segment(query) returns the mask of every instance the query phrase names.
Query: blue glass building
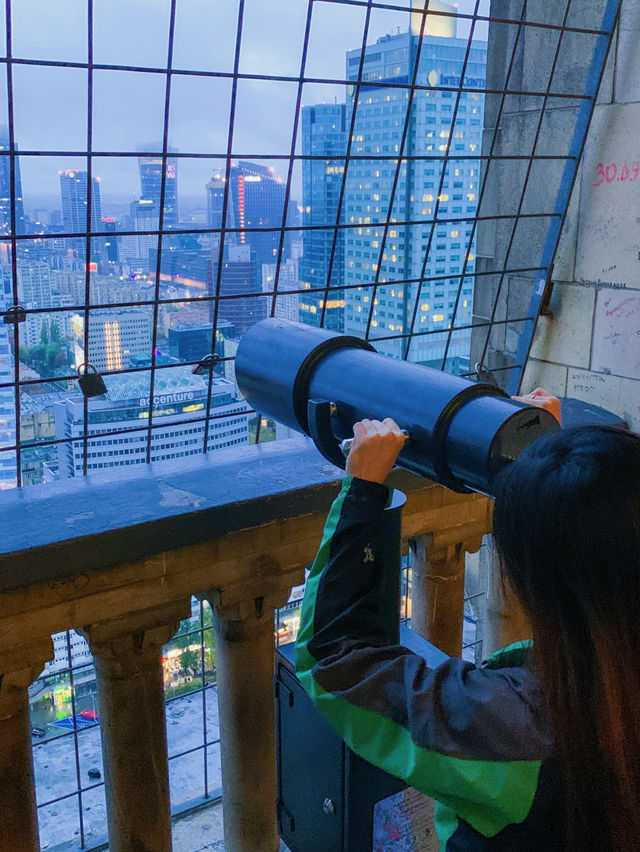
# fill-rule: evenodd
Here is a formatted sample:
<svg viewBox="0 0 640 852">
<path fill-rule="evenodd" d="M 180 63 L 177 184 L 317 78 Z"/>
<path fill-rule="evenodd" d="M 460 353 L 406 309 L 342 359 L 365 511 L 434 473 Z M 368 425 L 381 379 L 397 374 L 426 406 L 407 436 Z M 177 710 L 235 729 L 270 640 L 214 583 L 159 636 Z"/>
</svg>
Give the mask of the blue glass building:
<svg viewBox="0 0 640 852">
<path fill-rule="evenodd" d="M 366 48 L 354 134 L 352 152 L 372 159 L 350 161 L 345 195 L 345 224 L 356 225 L 345 233 L 345 332 L 363 337 L 369 326 L 370 336 L 379 351 L 394 357 L 407 356 L 407 335 L 414 321 L 415 336 L 408 351 L 409 360 L 441 367 L 448 327 L 452 322 L 456 296 L 467 255 L 466 271 L 455 321 L 456 327 L 472 322 L 473 279 L 475 248 L 470 241 L 472 217 L 476 214 L 482 134 L 486 57 L 486 42 L 474 42 L 469 54 L 457 116 L 453 125 L 454 110 L 468 39 L 434 35 L 425 36 L 420 50 L 417 83 L 425 88 L 416 90 L 403 153 L 409 159 L 403 160 L 391 211 L 389 205 L 396 168 L 395 159 L 376 160 L 374 156 L 400 153 L 409 93 L 420 37 L 407 32 L 383 37 Z M 468 362 L 471 330 L 454 332 L 449 350 L 447 369 L 464 370 Z M 347 52 L 347 79 L 357 79 L 361 49 Z M 353 107 L 355 86 L 348 93 L 347 111 Z M 372 306 L 372 282 L 380 283 Z M 391 221 L 384 247 L 384 221 Z M 397 85 L 380 87 L 385 82 Z"/>
<path fill-rule="evenodd" d="M 0 157 L 0 235 L 5 236 L 11 232 L 11 190 L 10 157 L 5 155 Z M 20 234 L 25 234 L 25 221 L 19 157 L 15 157 L 15 233 Z M 0 131 L 0 151 L 6 151 L 10 149 L 9 132 L 3 127 Z"/>
<path fill-rule="evenodd" d="M 15 395 L 12 387 L 0 388 L 0 445 L 4 447 L 16 445 L 16 426 Z M 11 325 L 0 324 L 0 383 L 8 383 L 13 381 L 13 362 L 11 340 L 9 336 L 13 334 Z M 7 450 L 0 453 L 0 490 L 17 486 L 17 455 L 15 450 Z M 3 270 L 0 264 L 0 311 L 3 312 L 13 304 L 11 277 L 9 269 Z"/>
<path fill-rule="evenodd" d="M 320 104 L 302 108 L 302 155 L 321 156 L 327 159 L 304 159 L 302 171 L 303 185 L 303 226 L 324 225 L 336 225 L 339 200 L 344 171 L 344 159 L 347 145 L 346 112 L 345 104 Z M 298 266 L 300 287 L 310 292 L 300 294 L 299 303 L 300 321 L 318 327 L 325 307 L 324 327 L 342 332 L 344 324 L 344 293 L 342 289 L 330 289 L 326 295 L 326 307 L 324 290 L 328 282 L 335 228 L 303 230 L 303 253 Z M 340 288 L 344 275 L 344 231 L 338 230 L 329 286 Z"/>
<path fill-rule="evenodd" d="M 254 290 L 261 290 L 262 265 L 276 263 L 280 239 L 279 229 L 282 225 L 285 196 L 285 183 L 275 175 L 273 168 L 246 161 L 232 163 L 230 171 L 230 190 L 227 205 L 226 227 L 240 229 L 225 236 L 225 249 L 232 245 L 250 247 L 255 268 Z M 221 228 L 225 182 L 224 173 L 220 171 L 215 173 L 206 187 L 207 193 L 208 222 L 209 228 Z M 269 228 L 274 230 L 259 230 Z"/>
</svg>

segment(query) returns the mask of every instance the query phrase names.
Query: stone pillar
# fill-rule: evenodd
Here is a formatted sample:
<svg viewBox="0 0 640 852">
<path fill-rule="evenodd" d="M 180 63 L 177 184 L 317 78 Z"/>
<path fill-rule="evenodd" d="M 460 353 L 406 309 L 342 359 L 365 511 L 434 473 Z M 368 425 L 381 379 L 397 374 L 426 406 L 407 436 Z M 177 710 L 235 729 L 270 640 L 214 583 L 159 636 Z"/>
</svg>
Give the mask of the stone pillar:
<svg viewBox="0 0 640 852">
<path fill-rule="evenodd" d="M 162 648 L 176 632 L 180 621 L 191 615 L 189 602 L 183 601 L 154 610 L 133 614 L 120 619 L 95 623 L 83 629 L 95 659 L 104 765 L 110 852 L 171 852 L 171 838 L 170 805 L 162 658 Z"/>
<path fill-rule="evenodd" d="M 279 848 L 276 813 L 275 717 L 273 685 L 274 669 L 274 610 L 286 602 L 289 592 L 265 596 L 259 595 L 241 603 L 224 606 L 224 594 L 213 592 L 206 595 L 214 610 L 223 796 L 224 838 L 226 852 L 276 852 Z"/>
<path fill-rule="evenodd" d="M 36 852 L 40 849 L 31 743 L 28 687 L 38 677 L 46 661 L 54 656 L 52 643 L 50 638 L 36 648 L 20 652 L 12 659 L 0 657 L 0 850 L 15 852 Z"/>
<path fill-rule="evenodd" d="M 492 536 L 486 536 L 484 542 L 484 552 L 486 580 L 486 609 L 483 651 L 485 659 L 492 653 L 514 642 L 531 637 L 531 625 L 516 595 L 502 580 L 498 556 Z"/>
<path fill-rule="evenodd" d="M 462 649 L 464 602 L 465 551 L 477 549 L 476 542 L 460 542 L 452 544 L 445 541 L 439 542 L 435 535 L 422 535 L 410 540 L 412 576 L 412 608 L 411 623 L 414 630 L 450 656 L 460 656 Z"/>
</svg>

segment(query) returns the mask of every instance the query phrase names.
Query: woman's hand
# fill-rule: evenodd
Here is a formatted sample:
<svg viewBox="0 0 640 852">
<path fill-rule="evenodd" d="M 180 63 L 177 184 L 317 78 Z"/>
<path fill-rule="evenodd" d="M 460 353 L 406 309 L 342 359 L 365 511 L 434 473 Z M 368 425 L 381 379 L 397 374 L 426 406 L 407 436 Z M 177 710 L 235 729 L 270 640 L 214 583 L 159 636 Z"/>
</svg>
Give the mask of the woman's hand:
<svg viewBox="0 0 640 852">
<path fill-rule="evenodd" d="M 406 436 L 392 418 L 386 418 L 382 421 L 365 419 L 354 424 L 354 440 L 347 459 L 346 468 L 346 473 L 360 479 L 383 484 L 394 465 L 398 455 L 405 443 Z"/>
<path fill-rule="evenodd" d="M 525 404 L 540 407 L 550 412 L 561 425 L 561 404 L 559 399 L 551 394 L 543 388 L 538 387 L 529 394 L 522 396 L 517 396 L 511 397 L 515 400 Z"/>
</svg>

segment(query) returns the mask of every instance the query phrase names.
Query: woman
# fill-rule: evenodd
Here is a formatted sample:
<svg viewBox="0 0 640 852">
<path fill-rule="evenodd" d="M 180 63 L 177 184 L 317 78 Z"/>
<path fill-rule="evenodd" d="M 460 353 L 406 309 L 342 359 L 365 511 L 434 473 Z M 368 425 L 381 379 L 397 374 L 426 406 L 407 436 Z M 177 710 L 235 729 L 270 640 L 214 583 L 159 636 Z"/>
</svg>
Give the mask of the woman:
<svg viewBox="0 0 640 852">
<path fill-rule="evenodd" d="M 520 643 L 492 656 L 481 669 L 454 657 L 430 671 L 422 659 L 403 647 L 386 645 L 378 623 L 375 592 L 377 565 L 370 543 L 389 494 L 383 484 L 405 439 L 393 420 L 359 422 L 342 489 L 329 514 L 323 540 L 308 580 L 297 648 L 297 672 L 309 694 L 355 752 L 437 799 L 436 826 L 442 850 L 636 850 L 640 844 L 640 437 L 599 426 L 560 431 L 540 438 L 501 474 L 495 486 L 494 533 L 506 584 L 517 593 L 531 620 L 535 643 Z"/>
</svg>

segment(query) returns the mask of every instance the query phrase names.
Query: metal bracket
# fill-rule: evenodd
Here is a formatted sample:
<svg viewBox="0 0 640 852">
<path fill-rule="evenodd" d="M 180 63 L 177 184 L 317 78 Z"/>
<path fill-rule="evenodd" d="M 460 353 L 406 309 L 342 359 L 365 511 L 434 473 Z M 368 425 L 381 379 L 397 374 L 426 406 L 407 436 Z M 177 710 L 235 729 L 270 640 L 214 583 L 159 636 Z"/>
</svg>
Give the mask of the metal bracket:
<svg viewBox="0 0 640 852">
<path fill-rule="evenodd" d="M 345 469 L 346 460 L 339 443 L 333 432 L 331 420 L 337 411 L 335 403 L 323 400 L 311 399 L 307 403 L 307 416 L 310 435 L 316 447 L 323 456 L 335 466 Z"/>
<path fill-rule="evenodd" d="M 216 354 L 209 353 L 200 360 L 199 363 L 192 368 L 192 374 L 197 375 L 207 375 L 213 371 L 220 359 L 218 355 Z"/>
<path fill-rule="evenodd" d="M 26 320 L 26 311 L 24 307 L 20 305 L 14 305 L 7 309 L 3 316 L 3 323 L 9 325 L 25 322 Z"/>
</svg>

